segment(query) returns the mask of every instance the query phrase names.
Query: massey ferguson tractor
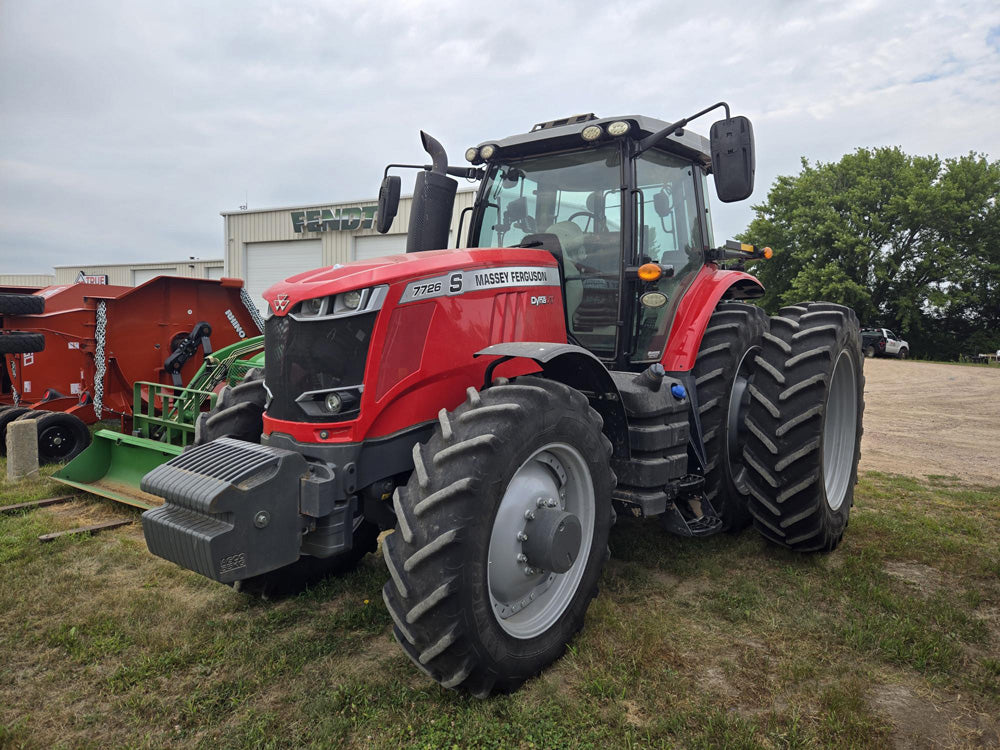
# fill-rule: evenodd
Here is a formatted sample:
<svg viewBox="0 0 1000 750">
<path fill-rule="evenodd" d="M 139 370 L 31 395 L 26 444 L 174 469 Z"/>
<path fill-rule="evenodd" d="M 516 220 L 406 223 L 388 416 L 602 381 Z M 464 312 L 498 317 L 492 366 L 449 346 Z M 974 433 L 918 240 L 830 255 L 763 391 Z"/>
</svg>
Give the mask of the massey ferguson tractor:
<svg viewBox="0 0 1000 750">
<path fill-rule="evenodd" d="M 467 149 L 468 166 L 450 166 L 439 142 L 421 134 L 432 163 L 418 168 L 405 253 L 298 274 L 268 290 L 264 370 L 220 395 L 215 411 L 200 416 L 195 446 L 145 476 L 141 487 L 165 501 L 142 516 L 150 551 L 222 583 L 264 593 L 352 568 L 389 528 L 382 545 L 388 578 L 382 593 L 398 642 L 417 667 L 443 686 L 482 696 L 515 688 L 559 657 L 582 624 L 608 555 L 608 536 L 617 511 L 660 519 L 667 531 L 698 538 L 753 525 L 770 541 L 797 551 L 832 551 L 842 539 L 852 504 L 862 427 L 863 375 L 858 322 L 850 308 L 818 301 L 786 307 L 770 319 L 752 303 L 764 290 L 743 265 L 771 251 L 731 242 L 716 248 L 709 219 L 707 176 L 724 202 L 746 199 L 752 192 L 755 162 L 751 124 L 721 103 L 672 124 L 641 116 L 598 118 L 591 114 L 537 124 L 530 131 Z M 458 227 L 469 248 L 448 250 L 456 177 L 479 181 L 477 199 Z M 387 171 L 379 198 L 378 229 L 388 232 L 399 205 L 400 179 Z M 726 110 L 707 140 L 685 128 L 689 121 L 721 106 Z"/>
</svg>

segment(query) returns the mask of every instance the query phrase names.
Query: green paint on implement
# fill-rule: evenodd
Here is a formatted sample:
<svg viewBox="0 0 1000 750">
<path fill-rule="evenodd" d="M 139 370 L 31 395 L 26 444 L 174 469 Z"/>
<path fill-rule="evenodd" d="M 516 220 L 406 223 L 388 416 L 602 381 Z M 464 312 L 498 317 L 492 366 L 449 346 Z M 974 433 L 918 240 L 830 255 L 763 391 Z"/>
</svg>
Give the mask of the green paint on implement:
<svg viewBox="0 0 1000 750">
<path fill-rule="evenodd" d="M 52 476 L 55 481 L 120 502 L 146 509 L 162 504 L 162 499 L 143 492 L 139 489 L 140 480 L 148 472 L 182 452 L 181 446 L 120 433 L 110 430 L 100 430 L 95 433 L 93 442 L 87 449 Z"/>
<path fill-rule="evenodd" d="M 139 490 L 141 479 L 145 474 L 181 453 L 193 441 L 195 420 L 202 410 L 214 406 L 216 399 L 214 388 L 223 381 L 231 385 L 239 383 L 250 369 L 263 366 L 263 335 L 220 349 L 208 357 L 186 388 L 147 382 L 134 382 L 133 435 L 109 430 L 97 430 L 90 446 L 52 476 L 55 481 L 126 504 L 146 509 L 161 505 L 162 499 Z"/>
</svg>

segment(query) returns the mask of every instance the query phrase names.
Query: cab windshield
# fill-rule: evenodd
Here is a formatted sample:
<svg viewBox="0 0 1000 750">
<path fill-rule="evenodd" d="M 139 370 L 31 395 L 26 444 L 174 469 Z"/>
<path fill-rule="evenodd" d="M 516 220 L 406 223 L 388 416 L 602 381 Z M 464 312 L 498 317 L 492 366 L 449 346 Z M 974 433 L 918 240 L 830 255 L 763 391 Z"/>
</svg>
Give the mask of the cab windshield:
<svg viewBox="0 0 1000 750">
<path fill-rule="evenodd" d="M 478 238 L 472 243 L 479 247 L 509 247 L 536 242 L 550 248 L 556 240 L 562 253 L 569 332 L 582 346 L 602 357 L 613 358 L 616 345 L 622 251 L 622 207 L 623 179 L 620 147 L 616 144 L 587 151 L 540 156 L 496 164 L 491 169 L 485 189 L 484 208 Z"/>
</svg>

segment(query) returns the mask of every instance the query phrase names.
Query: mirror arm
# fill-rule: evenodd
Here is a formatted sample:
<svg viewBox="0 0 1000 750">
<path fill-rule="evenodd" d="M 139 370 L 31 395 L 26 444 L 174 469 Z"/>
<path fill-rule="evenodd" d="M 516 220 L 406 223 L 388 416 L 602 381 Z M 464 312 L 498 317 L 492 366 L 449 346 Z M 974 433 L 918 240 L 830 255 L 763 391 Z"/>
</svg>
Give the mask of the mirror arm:
<svg viewBox="0 0 1000 750">
<path fill-rule="evenodd" d="M 473 167 L 461 167 L 447 166 L 446 173 L 452 176 L 478 180 L 483 178 L 486 170 Z M 388 176 L 388 173 L 391 168 L 399 168 L 414 169 L 432 171 L 434 165 L 397 164 L 390 164 L 385 168 L 383 177 Z"/>
<path fill-rule="evenodd" d="M 727 102 L 722 101 L 708 107 L 690 116 L 677 121 L 639 141 L 636 149 L 634 155 L 638 156 L 691 121 L 719 107 L 724 107 L 727 120 L 730 116 L 730 108 Z"/>
</svg>

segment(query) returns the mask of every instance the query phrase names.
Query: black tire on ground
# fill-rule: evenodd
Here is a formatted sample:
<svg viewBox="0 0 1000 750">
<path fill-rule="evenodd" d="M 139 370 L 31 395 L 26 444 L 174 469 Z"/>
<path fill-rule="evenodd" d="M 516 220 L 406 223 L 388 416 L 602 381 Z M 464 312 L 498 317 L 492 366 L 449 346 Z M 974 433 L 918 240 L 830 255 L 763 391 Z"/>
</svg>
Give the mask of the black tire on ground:
<svg viewBox="0 0 1000 750">
<path fill-rule="evenodd" d="M 0 455 L 5 456 L 7 451 L 6 444 L 6 433 L 8 424 L 32 410 L 26 407 L 11 407 L 0 414 Z"/>
<path fill-rule="evenodd" d="M 748 506 L 758 531 L 769 540 L 798 551 L 832 551 L 841 541 L 853 501 L 862 431 L 864 381 L 858 322 L 853 310 L 840 305 L 818 302 L 786 307 L 771 319 L 770 332 L 765 335 L 746 423 L 748 431 L 744 452 L 751 495 Z"/>
<path fill-rule="evenodd" d="M 351 550 L 326 558 L 303 556 L 295 563 L 255 577 L 236 582 L 234 586 L 238 591 L 268 599 L 286 596 L 297 593 L 329 576 L 346 573 L 355 568 L 363 557 L 377 548 L 378 526 L 366 520 L 360 513 L 355 517 Z M 222 437 L 229 437 L 259 444 L 261 439 L 266 395 L 262 368 L 253 368 L 247 372 L 241 384 L 223 387 L 212 411 L 200 414 L 196 422 L 194 445 L 200 445 Z"/>
<path fill-rule="evenodd" d="M 602 421 L 581 393 L 561 383 L 525 376 L 511 383 L 501 381 L 481 393 L 470 387 L 466 401 L 450 413 L 442 409 L 435 432 L 425 445 L 414 445 L 414 471 L 406 487 L 397 488 L 393 499 L 398 528 L 383 540 L 383 553 L 391 578 L 383 588 L 383 598 L 395 624 L 394 636 L 417 667 L 443 686 L 483 697 L 495 691 L 511 691 L 559 657 L 582 624 L 607 556 L 607 538 L 614 516 L 610 497 L 616 480 L 609 464 L 611 445 L 601 431 Z M 572 510 L 581 530 L 573 553 L 535 550 L 554 516 Z M 567 566 L 563 573 L 550 572 L 562 566 L 551 559 L 562 560 Z M 543 571 L 537 561 L 548 561 Z"/>
<path fill-rule="evenodd" d="M 908 356 L 908 350 L 905 346 L 899 351 L 898 358 L 901 359 L 906 359 Z"/>
<path fill-rule="evenodd" d="M 259 443 L 263 429 L 263 417 L 266 396 L 262 372 L 258 367 L 247 372 L 242 382 L 236 386 L 225 386 L 219 394 L 215 406 L 211 411 L 201 413 L 196 420 L 195 429 L 194 445 L 200 445 L 222 437 L 229 437 L 250 442 Z"/>
<path fill-rule="evenodd" d="M 865 347 L 864 354 L 866 358 L 874 358 L 876 351 L 874 345 L 869 344 L 869 345 Z"/>
<path fill-rule="evenodd" d="M 43 464 L 59 462 L 68 462 L 80 453 L 91 443 L 92 437 L 90 431 L 82 420 L 74 415 L 60 412 L 44 412 L 35 417 L 37 421 L 39 462 Z"/>
<path fill-rule="evenodd" d="M 760 351 L 761 337 L 768 328 L 768 317 L 762 309 L 745 303 L 721 302 L 713 314 L 703 337 L 693 372 L 697 385 L 697 398 L 707 462 L 705 473 L 705 495 L 723 520 L 723 530 L 738 531 L 750 524 L 751 517 L 747 508 L 748 488 L 746 484 L 742 453 L 743 420 L 750 397 L 747 387 L 755 378 L 755 357 Z"/>
<path fill-rule="evenodd" d="M 44 351 L 45 346 L 45 339 L 44 334 L 19 331 L 9 331 L 11 332 L 0 333 L 0 354 L 32 353 Z"/>
<path fill-rule="evenodd" d="M 0 315 L 9 315 L 14 316 L 40 314 L 44 313 L 45 301 L 44 297 L 27 294 L 0 294 Z"/>
</svg>

